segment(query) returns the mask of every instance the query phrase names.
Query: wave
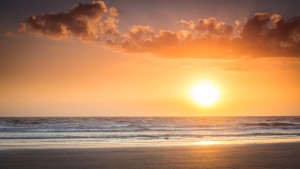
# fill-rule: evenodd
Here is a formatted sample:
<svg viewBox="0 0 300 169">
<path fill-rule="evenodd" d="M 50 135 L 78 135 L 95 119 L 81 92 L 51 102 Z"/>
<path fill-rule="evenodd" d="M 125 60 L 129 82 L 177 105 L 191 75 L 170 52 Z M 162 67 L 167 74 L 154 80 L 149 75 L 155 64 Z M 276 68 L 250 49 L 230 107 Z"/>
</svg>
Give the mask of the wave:
<svg viewBox="0 0 300 169">
<path fill-rule="evenodd" d="M 233 134 L 229 133 L 225 134 L 205 134 L 207 135 L 199 134 L 146 134 L 139 134 L 117 135 L 93 135 L 95 136 L 83 135 L 78 136 L 74 135 L 67 135 L 41 136 L 28 135 L 18 136 L 0 136 L 0 140 L 22 139 L 27 140 L 32 139 L 36 140 L 41 139 L 98 139 L 103 141 L 114 140 L 126 139 L 137 140 L 146 140 L 144 139 L 151 140 L 172 139 L 176 140 L 193 139 L 197 139 L 206 137 L 221 138 L 229 138 L 250 137 L 272 137 L 276 136 L 278 137 L 282 136 L 287 137 L 299 137 L 300 133 L 298 132 L 296 133 L 247 133 Z"/>
<path fill-rule="evenodd" d="M 183 118 L 168 118 L 155 118 L 151 117 L 139 118 L 95 118 L 89 117 L 91 118 L 0 118 L 0 138 L 10 138 L 7 134 L 12 134 L 18 137 L 20 133 L 29 138 L 33 135 L 38 136 L 42 135 L 54 137 L 60 134 L 69 137 L 76 135 L 86 135 L 82 138 L 91 137 L 88 135 L 104 135 L 98 138 L 107 138 L 107 135 L 113 135 L 112 139 L 116 139 L 128 136 L 134 139 L 142 136 L 140 135 L 146 133 L 143 138 L 157 137 L 161 138 L 177 137 L 181 139 L 185 137 L 191 138 L 208 137 L 240 137 L 271 136 L 292 135 L 299 136 L 300 130 L 300 124 L 299 117 L 232 117 L 224 118 L 220 117 L 190 118 L 187 117 Z M 166 134 L 163 136 L 160 134 Z"/>
<path fill-rule="evenodd" d="M 300 126 L 300 124 L 299 123 L 283 122 L 269 122 L 253 123 L 250 122 L 246 123 L 239 123 L 245 126 L 261 126 L 272 127 L 272 126 L 276 127 L 276 126 L 280 127 L 283 126 L 281 127 L 290 126 Z"/>
</svg>

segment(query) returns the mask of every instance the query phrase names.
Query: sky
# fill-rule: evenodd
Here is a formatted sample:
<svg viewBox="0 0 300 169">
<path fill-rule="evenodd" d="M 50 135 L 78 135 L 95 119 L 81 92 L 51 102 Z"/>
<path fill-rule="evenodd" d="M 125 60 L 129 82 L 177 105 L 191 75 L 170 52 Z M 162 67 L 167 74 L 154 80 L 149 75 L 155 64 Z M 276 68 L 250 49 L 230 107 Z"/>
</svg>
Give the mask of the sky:
<svg viewBox="0 0 300 169">
<path fill-rule="evenodd" d="M 253 0 L 249 1 L 229 0 L 187 0 L 154 0 L 150 1 L 138 0 L 108 0 L 104 1 L 74 0 L 43 0 L 12 1 L 2 0 L 0 7 L 0 116 L 119 116 L 285 116 L 300 115 L 300 19 L 299 0 Z M 207 107 L 196 104 L 189 95 L 192 86 L 203 81 L 209 81 L 219 88 L 221 98 L 215 104 Z"/>
</svg>

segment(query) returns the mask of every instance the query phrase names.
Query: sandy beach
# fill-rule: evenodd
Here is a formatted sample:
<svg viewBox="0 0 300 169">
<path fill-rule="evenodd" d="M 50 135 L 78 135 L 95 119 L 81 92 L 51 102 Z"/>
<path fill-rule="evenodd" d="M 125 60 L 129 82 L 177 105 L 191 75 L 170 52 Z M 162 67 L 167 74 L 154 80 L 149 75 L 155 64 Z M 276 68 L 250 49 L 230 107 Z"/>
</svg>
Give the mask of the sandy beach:
<svg viewBox="0 0 300 169">
<path fill-rule="evenodd" d="M 35 149 L 13 150 L 4 150 L 0 151 L 0 169 L 16 169 L 21 168 L 25 169 L 36 168 L 51 169 L 55 168 L 74 169 L 148 169 L 153 168 L 174 169 L 222 168 L 237 168 L 252 169 L 257 168 L 288 169 L 300 169 L 300 163 L 299 159 L 300 155 L 300 143 L 279 143 L 275 144 L 222 145 L 196 146 L 167 147 L 127 148 L 100 148 L 96 149 L 88 148 L 64 149 Z"/>
</svg>

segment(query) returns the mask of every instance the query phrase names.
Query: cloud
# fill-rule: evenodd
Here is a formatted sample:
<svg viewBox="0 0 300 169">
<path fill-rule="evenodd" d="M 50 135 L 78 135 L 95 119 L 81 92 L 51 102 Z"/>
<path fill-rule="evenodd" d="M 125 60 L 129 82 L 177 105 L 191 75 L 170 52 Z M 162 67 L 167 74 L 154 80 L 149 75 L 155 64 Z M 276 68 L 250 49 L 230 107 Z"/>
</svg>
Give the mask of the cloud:
<svg viewBox="0 0 300 169">
<path fill-rule="evenodd" d="M 216 18 L 212 17 L 205 19 L 199 19 L 198 22 L 195 23 L 195 22 L 191 20 L 189 21 L 183 20 L 179 21 L 181 22 L 183 26 L 187 26 L 192 30 L 196 30 L 200 36 L 228 36 L 232 34 L 233 30 L 233 28 L 225 23 L 217 21 Z"/>
<path fill-rule="evenodd" d="M 124 35 L 120 46 L 126 51 L 133 52 L 140 52 L 151 53 L 156 55 L 160 55 L 165 57 L 180 58 L 184 57 L 187 58 L 211 58 L 228 59 L 232 57 L 231 52 L 228 48 L 228 44 L 230 40 L 231 33 L 233 29 L 229 26 L 221 22 L 217 22 L 213 17 L 208 19 L 199 21 L 199 24 L 182 20 L 180 21 L 189 29 L 182 29 L 178 31 L 164 30 L 160 30 L 156 32 L 149 26 L 145 26 L 137 25 L 131 27 L 129 32 Z"/>
<path fill-rule="evenodd" d="M 118 31 L 116 26 L 118 21 L 116 18 L 117 16 L 117 10 L 114 8 L 107 9 L 106 4 L 102 1 L 93 1 L 90 3 L 81 3 L 74 5 L 68 12 L 54 13 L 44 14 L 36 16 L 31 16 L 26 20 L 20 23 L 19 28 L 19 32 L 25 32 L 36 35 L 44 35 L 52 39 L 66 39 L 71 37 L 75 37 L 81 40 L 86 41 L 96 40 L 100 39 L 104 34 L 113 35 L 118 35 Z"/>
<path fill-rule="evenodd" d="M 122 32 L 118 29 L 119 17 L 118 10 L 114 7 L 109 7 L 102 1 L 99 0 L 88 3 L 81 3 L 77 4 L 67 12 L 43 14 L 35 16 L 31 16 L 24 21 L 20 23 L 19 30 L 33 35 L 42 36 L 46 36 L 51 39 L 59 40 L 64 39 L 76 38 L 83 41 L 100 42 L 104 45 L 108 45 L 126 52 L 141 53 L 150 53 L 164 57 L 173 58 L 189 58 L 212 59 L 233 59 L 247 57 L 291 57 L 300 58 L 300 17 L 284 18 L 277 14 L 257 13 L 243 22 L 236 20 L 234 25 L 230 25 L 213 17 L 207 18 L 202 18 L 197 21 L 183 19 L 178 22 L 182 27 L 178 30 L 154 30 L 151 26 L 143 25 L 133 25 L 129 27 L 127 32 Z"/>
<path fill-rule="evenodd" d="M 255 50 L 257 54 L 268 56 L 281 56 L 300 57 L 300 17 L 298 16 L 286 19 L 282 19 L 280 15 L 276 14 L 256 13 L 253 18 L 248 19 L 244 25 L 241 33 L 241 37 L 242 37 L 240 41 L 243 46 L 251 50 Z"/>
<path fill-rule="evenodd" d="M 144 50 L 146 42 L 151 41 L 155 34 L 154 35 L 154 31 L 150 26 L 134 25 L 129 28 L 129 32 L 124 34 L 122 39 L 120 43 L 120 47 L 124 49 L 129 52 L 141 52 Z M 117 43 L 116 45 L 118 45 Z"/>
</svg>

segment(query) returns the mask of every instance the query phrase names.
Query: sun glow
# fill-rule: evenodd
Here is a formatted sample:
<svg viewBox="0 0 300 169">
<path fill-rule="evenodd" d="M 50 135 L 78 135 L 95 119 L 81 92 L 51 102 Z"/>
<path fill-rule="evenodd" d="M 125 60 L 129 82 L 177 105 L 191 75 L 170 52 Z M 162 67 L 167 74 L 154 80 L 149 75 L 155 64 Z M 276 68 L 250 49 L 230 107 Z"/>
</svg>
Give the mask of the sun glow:
<svg viewBox="0 0 300 169">
<path fill-rule="evenodd" d="M 216 145 L 222 143 L 220 141 L 216 141 L 208 140 L 206 141 L 201 141 L 194 143 L 197 145 L 204 145 L 202 146 L 209 145 Z"/>
<path fill-rule="evenodd" d="M 202 106 L 210 106 L 217 102 L 218 101 L 220 97 L 220 93 L 218 87 L 215 85 L 211 83 L 206 81 L 207 82 L 201 82 L 196 84 L 190 89 L 190 93 L 189 93 L 192 100 L 196 103 Z"/>
</svg>

